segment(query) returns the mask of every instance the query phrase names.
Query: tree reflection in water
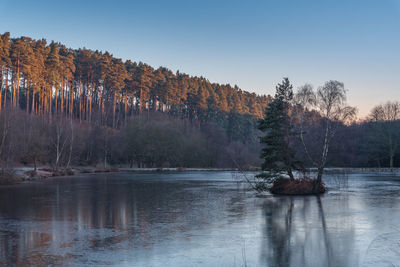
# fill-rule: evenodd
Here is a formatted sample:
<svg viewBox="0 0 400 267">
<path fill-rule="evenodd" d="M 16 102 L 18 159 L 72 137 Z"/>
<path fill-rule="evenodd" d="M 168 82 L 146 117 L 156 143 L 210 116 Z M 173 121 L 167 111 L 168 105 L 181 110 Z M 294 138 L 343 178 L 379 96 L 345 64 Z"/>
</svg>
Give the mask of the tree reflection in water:
<svg viewBox="0 0 400 267">
<path fill-rule="evenodd" d="M 262 255 L 271 266 L 290 266 L 290 261 L 291 259 L 290 254 L 291 252 L 290 247 L 292 216 L 293 204 L 293 200 L 290 196 L 286 198 L 278 198 L 273 200 L 269 200 L 265 202 L 263 207 L 266 218 L 265 234 L 267 238 L 268 244 L 262 248 L 269 248 L 264 250 Z"/>
<path fill-rule="evenodd" d="M 326 211 L 323 204 L 323 198 L 312 196 L 303 197 L 289 196 L 282 197 L 273 197 L 267 200 L 263 204 L 263 212 L 265 216 L 265 225 L 261 256 L 261 262 L 265 262 L 269 266 L 352 266 L 350 258 L 354 244 L 354 228 L 350 217 L 334 217 L 334 214 L 346 206 L 347 198 L 339 197 L 333 206 L 330 206 L 329 216 L 326 215 Z M 339 232 L 338 225 L 344 227 Z M 335 237 L 333 240 L 331 236 Z"/>
</svg>

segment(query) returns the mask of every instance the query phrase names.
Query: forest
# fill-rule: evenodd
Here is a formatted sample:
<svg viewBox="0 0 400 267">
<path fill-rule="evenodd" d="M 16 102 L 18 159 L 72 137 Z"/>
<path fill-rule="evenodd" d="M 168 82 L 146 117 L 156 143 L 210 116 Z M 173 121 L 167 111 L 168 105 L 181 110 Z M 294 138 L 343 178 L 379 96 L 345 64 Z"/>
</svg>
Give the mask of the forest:
<svg viewBox="0 0 400 267">
<path fill-rule="evenodd" d="M 59 43 L 25 37 L 12 38 L 8 32 L 0 35 L 0 165 L 4 169 L 22 165 L 39 166 L 46 165 L 58 170 L 74 166 L 91 166 L 168 167 L 210 167 L 247 168 L 261 166 L 260 154 L 262 146 L 259 142 L 260 132 L 257 128 L 257 123 L 264 115 L 265 108 L 273 99 L 268 95 L 259 95 L 242 90 L 235 85 L 213 83 L 202 77 L 195 77 L 178 71 L 175 73 L 164 67 L 154 68 L 142 62 L 123 61 L 106 52 L 84 49 L 70 49 Z M 327 161 L 327 167 L 400 167 L 400 103 L 394 101 L 372 107 L 368 118 L 344 123 L 338 122 Z M 325 121 L 318 113 L 306 109 L 303 124 L 308 140 L 311 154 L 318 154 Z M 297 155 L 303 158 L 301 144 L 294 141 L 293 145 Z"/>
</svg>

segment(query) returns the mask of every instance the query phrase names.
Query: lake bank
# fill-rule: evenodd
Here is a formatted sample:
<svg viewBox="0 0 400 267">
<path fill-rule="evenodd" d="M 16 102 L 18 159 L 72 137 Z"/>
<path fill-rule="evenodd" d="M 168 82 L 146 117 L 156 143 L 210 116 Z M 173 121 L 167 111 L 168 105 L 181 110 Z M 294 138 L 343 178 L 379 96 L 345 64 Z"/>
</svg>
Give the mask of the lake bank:
<svg viewBox="0 0 400 267">
<path fill-rule="evenodd" d="M 82 174 L 111 173 L 150 173 L 173 172 L 183 172 L 206 171 L 214 172 L 227 171 L 239 171 L 235 168 L 161 168 L 122 168 L 116 167 L 100 168 L 92 166 L 90 167 L 74 167 L 66 169 L 53 170 L 50 166 L 40 166 L 35 171 L 34 167 L 14 167 L 16 168 L 3 169 L 3 174 L 0 180 L 0 185 L 9 185 L 44 180 L 49 178 L 53 178 L 71 176 Z M 256 170 L 250 169 L 247 171 L 254 171 Z"/>
<path fill-rule="evenodd" d="M 260 171 L 260 168 L 253 167 L 245 169 L 229 168 L 184 168 L 180 167 L 168 168 L 138 168 L 116 167 L 101 168 L 92 166 L 77 166 L 67 169 L 62 169 L 55 171 L 49 166 L 41 166 L 35 171 L 33 167 L 19 167 L 7 169 L 2 178 L 0 178 L 0 185 L 6 185 L 36 181 L 38 181 L 53 177 L 53 178 L 60 177 L 71 176 L 81 174 L 110 173 L 150 173 L 173 172 L 195 172 L 199 171 L 220 172 L 228 171 L 235 172 L 256 172 Z M 327 174 L 334 173 L 346 174 L 359 173 L 400 173 L 400 168 L 325 168 L 324 172 Z M 316 169 L 312 168 L 307 170 L 312 173 L 316 172 Z"/>
</svg>

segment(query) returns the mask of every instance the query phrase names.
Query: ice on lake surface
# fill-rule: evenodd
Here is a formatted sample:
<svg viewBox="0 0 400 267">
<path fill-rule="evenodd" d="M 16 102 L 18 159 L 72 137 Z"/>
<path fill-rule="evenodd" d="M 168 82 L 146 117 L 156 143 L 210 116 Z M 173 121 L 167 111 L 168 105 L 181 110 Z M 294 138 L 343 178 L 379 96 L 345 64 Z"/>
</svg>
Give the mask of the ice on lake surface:
<svg viewBox="0 0 400 267">
<path fill-rule="evenodd" d="M 326 183 L 330 190 L 323 197 L 280 197 L 267 195 L 259 196 L 242 183 L 238 183 L 230 172 L 185 172 L 181 173 L 113 174 L 93 174 L 68 178 L 57 178 L 43 182 L 0 187 L 0 266 L 43 266 L 52 265 L 75 266 L 99 266 L 104 265 L 127 266 L 400 266 L 400 175 L 387 173 L 373 174 L 326 175 Z"/>
</svg>

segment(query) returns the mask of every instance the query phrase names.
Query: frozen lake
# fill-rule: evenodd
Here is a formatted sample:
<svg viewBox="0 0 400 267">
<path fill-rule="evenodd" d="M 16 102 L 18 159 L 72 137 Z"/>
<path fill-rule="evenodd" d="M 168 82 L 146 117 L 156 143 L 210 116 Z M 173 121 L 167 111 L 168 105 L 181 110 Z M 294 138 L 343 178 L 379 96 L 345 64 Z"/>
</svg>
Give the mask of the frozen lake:
<svg viewBox="0 0 400 267">
<path fill-rule="evenodd" d="M 292 197 L 258 196 L 244 184 L 236 182 L 230 172 L 185 172 L 181 173 L 111 174 L 100 174 L 53 179 L 42 182 L 0 187 L 0 266 L 45 266 L 49 265 L 84 266 L 114 265 L 119 266 L 400 266 L 400 175 L 387 173 L 377 174 L 353 174 L 346 176 L 325 176 L 330 191 L 323 196 Z"/>
</svg>

